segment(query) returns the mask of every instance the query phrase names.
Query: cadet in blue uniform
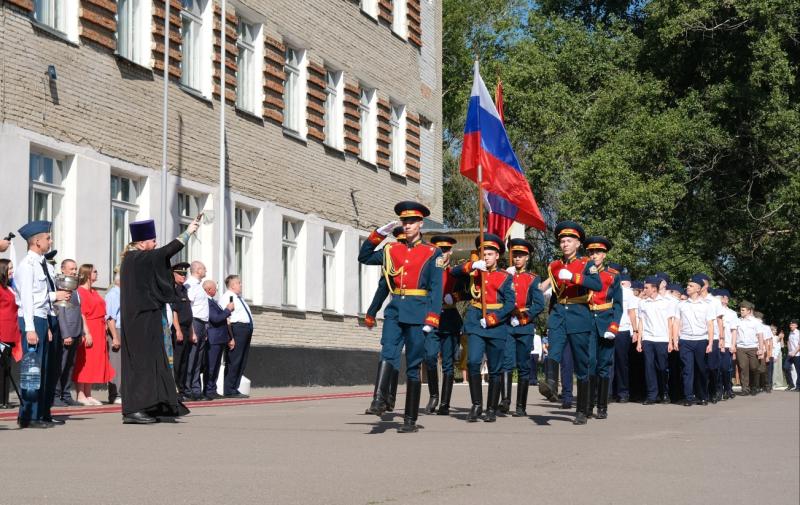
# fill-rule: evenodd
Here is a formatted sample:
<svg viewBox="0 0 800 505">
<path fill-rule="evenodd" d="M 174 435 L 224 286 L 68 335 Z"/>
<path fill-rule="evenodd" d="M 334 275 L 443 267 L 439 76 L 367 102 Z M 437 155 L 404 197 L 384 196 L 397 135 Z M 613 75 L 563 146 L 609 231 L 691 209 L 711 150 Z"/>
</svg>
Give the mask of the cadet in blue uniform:
<svg viewBox="0 0 800 505">
<path fill-rule="evenodd" d="M 531 372 L 530 365 L 530 356 L 535 330 L 534 321 L 544 308 L 544 297 L 539 287 L 541 280 L 539 276 L 527 270 L 528 263 L 533 246 L 524 239 L 510 239 L 508 246 L 512 256 L 513 268 L 513 282 L 515 297 L 515 309 L 509 322 L 510 326 L 509 331 L 514 350 L 515 364 L 518 372 L 516 407 L 513 417 L 527 416 L 526 405 Z M 506 396 L 510 403 L 511 389 L 511 374 L 505 377 Z M 508 405 L 506 411 L 510 410 Z"/>
<path fill-rule="evenodd" d="M 421 390 L 419 370 L 424 354 L 425 335 L 439 326 L 442 298 L 442 269 L 444 264 L 440 250 L 433 246 L 422 242 L 420 232 L 423 218 L 431 213 L 426 207 L 416 202 L 405 201 L 397 204 L 394 209 L 401 220 L 406 234 L 407 244 L 397 243 L 386 244 L 382 249 L 376 249 L 396 223 L 392 222 L 374 231 L 362 246 L 359 255 L 359 263 L 371 265 L 383 265 L 383 274 L 392 293 L 392 299 L 384 311 L 381 358 L 376 381 L 376 394 L 368 412 L 381 416 L 385 410 L 392 373 L 400 367 L 400 355 L 404 346 L 406 350 L 407 391 L 403 425 L 397 430 L 402 433 L 415 432 L 419 429 L 416 424 Z"/>
<path fill-rule="evenodd" d="M 426 339 L 425 354 L 430 399 L 425 409 L 427 415 L 435 412 L 439 415 L 448 415 L 454 380 L 454 358 L 462 328 L 462 320 L 455 303 L 463 298 L 459 284 L 451 272 L 450 259 L 452 252 L 452 248 L 457 242 L 454 238 L 443 235 L 438 235 L 431 238 L 432 243 L 442 252 L 443 266 L 442 274 L 443 296 L 443 305 L 438 329 L 428 334 Z M 442 376 L 441 403 L 437 412 L 436 408 L 440 398 L 438 389 L 437 364 L 440 352 L 442 357 Z"/>
<path fill-rule="evenodd" d="M 593 411 L 596 398 L 598 410 L 596 417 L 601 420 L 607 418 L 607 414 L 610 380 L 615 348 L 614 341 L 622 314 L 622 296 L 618 270 L 608 267 L 604 263 L 607 253 L 613 246 L 610 240 L 600 236 L 587 237 L 585 247 L 594 265 L 598 270 L 602 285 L 602 289 L 591 294 L 589 307 L 593 320 L 592 329 L 593 333 L 592 342 L 593 354 L 590 358 L 591 365 L 590 376 L 590 407 L 587 415 L 591 416 Z"/>
<path fill-rule="evenodd" d="M 508 320 L 515 307 L 515 301 L 512 276 L 507 272 L 497 268 L 497 262 L 506 249 L 501 238 L 495 235 L 486 233 L 482 244 L 476 238 L 476 247 L 483 250 L 483 259 L 462 264 L 452 269 L 453 276 L 469 278 L 472 301 L 467 310 L 464 323 L 464 330 L 468 336 L 468 358 L 469 384 L 472 406 L 467 421 L 476 422 L 483 410 L 480 367 L 485 351 L 489 375 L 489 386 L 487 400 L 487 409 L 484 421 L 495 422 L 499 402 L 501 366 L 506 339 L 508 335 Z M 482 312 L 481 294 L 482 290 L 486 308 L 486 317 Z"/>
<path fill-rule="evenodd" d="M 555 232 L 563 257 L 550 263 L 548 273 L 553 291 L 550 303 L 551 310 L 548 318 L 549 356 L 545 372 L 545 380 L 539 382 L 540 393 L 552 401 L 556 401 L 556 378 L 564 347 L 569 344 L 575 364 L 575 370 L 578 381 L 577 414 L 573 424 L 586 424 L 589 405 L 589 367 L 590 343 L 592 328 L 592 318 L 588 305 L 590 290 L 599 291 L 602 287 L 597 268 L 587 258 L 577 255 L 586 233 L 579 224 L 571 221 L 563 221 L 556 226 Z"/>
</svg>

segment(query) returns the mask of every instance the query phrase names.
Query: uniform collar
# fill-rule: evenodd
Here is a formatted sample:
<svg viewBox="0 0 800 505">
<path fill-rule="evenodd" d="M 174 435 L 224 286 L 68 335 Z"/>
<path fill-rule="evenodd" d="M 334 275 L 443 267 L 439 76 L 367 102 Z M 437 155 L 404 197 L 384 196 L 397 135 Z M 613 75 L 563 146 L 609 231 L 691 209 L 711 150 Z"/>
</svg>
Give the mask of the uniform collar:
<svg viewBox="0 0 800 505">
<path fill-rule="evenodd" d="M 412 242 L 408 241 L 406 245 L 410 249 L 422 243 L 421 235 L 416 241 Z"/>
<path fill-rule="evenodd" d="M 575 254 L 570 257 L 565 257 L 561 260 L 564 264 L 568 264 L 578 259 L 579 258 L 577 251 Z"/>
<path fill-rule="evenodd" d="M 521 269 L 516 269 L 516 266 L 515 269 L 515 273 L 518 275 L 527 272 L 526 268 L 524 267 Z"/>
<path fill-rule="evenodd" d="M 44 255 L 35 252 L 29 249 L 28 248 L 27 255 L 28 256 L 33 258 L 39 263 L 44 259 Z"/>
</svg>

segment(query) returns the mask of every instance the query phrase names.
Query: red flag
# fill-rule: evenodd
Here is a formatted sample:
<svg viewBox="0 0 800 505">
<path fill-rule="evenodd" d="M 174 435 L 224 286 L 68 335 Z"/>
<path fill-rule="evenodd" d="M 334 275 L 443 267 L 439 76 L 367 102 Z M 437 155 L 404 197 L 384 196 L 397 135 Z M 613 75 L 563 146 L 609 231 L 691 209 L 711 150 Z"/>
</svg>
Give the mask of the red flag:
<svg viewBox="0 0 800 505">
<path fill-rule="evenodd" d="M 504 205 L 506 202 L 495 195 L 491 196 L 487 195 L 490 210 L 488 218 L 488 231 L 505 239 L 508 232 L 514 221 L 513 219 L 497 212 L 506 209 L 510 205 Z M 501 123 L 504 123 L 504 106 L 502 81 L 498 80 L 495 92 L 495 106 L 499 115 Z"/>
</svg>

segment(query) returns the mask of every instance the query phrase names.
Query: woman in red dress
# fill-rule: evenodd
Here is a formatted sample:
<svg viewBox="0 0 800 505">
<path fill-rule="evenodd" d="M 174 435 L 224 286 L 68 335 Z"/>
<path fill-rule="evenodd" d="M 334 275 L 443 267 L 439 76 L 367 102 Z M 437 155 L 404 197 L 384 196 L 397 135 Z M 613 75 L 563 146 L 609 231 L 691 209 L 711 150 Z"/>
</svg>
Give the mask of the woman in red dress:
<svg viewBox="0 0 800 505">
<path fill-rule="evenodd" d="M 7 259 L 0 259 L 0 342 L 12 346 L 11 355 L 15 361 L 19 362 L 23 354 L 18 315 L 18 305 L 16 301 L 16 294 L 10 284 L 13 277 L 13 263 Z M 0 358 L 0 408 L 9 408 L 9 398 L 11 379 L 10 372 L 11 362 L 8 358 L 9 354 L 4 353 Z"/>
<path fill-rule="evenodd" d="M 76 383 L 77 401 L 84 405 L 101 405 L 102 403 L 91 396 L 92 383 L 104 384 L 108 382 L 114 377 L 114 371 L 110 364 L 106 342 L 105 328 L 106 308 L 104 298 L 92 287 L 97 278 L 97 272 L 91 264 L 83 264 L 79 270 L 79 286 L 77 292 L 81 302 L 81 311 L 85 320 L 85 335 L 77 351 L 73 379 Z"/>
</svg>

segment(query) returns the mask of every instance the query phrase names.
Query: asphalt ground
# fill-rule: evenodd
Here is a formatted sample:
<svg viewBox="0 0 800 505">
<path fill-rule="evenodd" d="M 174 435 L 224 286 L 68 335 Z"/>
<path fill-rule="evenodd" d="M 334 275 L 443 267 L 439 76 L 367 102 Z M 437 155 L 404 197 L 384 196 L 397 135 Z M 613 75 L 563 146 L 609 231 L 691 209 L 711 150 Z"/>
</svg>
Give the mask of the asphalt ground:
<svg viewBox="0 0 800 505">
<path fill-rule="evenodd" d="M 195 404 L 191 414 L 176 422 L 145 426 L 123 425 L 117 406 L 56 410 L 66 425 L 44 430 L 16 429 L 13 412 L 0 412 L 0 504 L 394 504 L 494 503 L 633 504 L 798 504 L 800 493 L 800 394 L 781 391 L 704 406 L 611 404 L 608 420 L 590 420 L 587 426 L 572 426 L 573 413 L 541 399 L 533 387 L 529 395 L 528 418 L 499 418 L 496 423 L 465 423 L 468 401 L 467 387 L 455 386 L 452 416 L 420 416 L 418 434 L 397 434 L 396 429 L 402 422 L 402 409 L 381 419 L 363 414 L 371 396 L 371 386 L 347 388 L 288 388 L 255 390 L 250 401 Z M 423 385 L 423 406 L 428 396 Z"/>
</svg>

